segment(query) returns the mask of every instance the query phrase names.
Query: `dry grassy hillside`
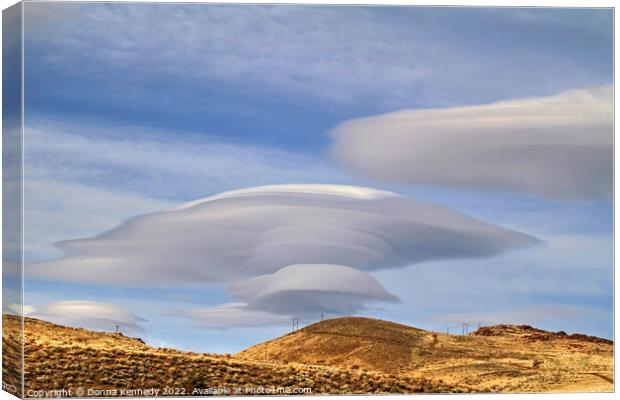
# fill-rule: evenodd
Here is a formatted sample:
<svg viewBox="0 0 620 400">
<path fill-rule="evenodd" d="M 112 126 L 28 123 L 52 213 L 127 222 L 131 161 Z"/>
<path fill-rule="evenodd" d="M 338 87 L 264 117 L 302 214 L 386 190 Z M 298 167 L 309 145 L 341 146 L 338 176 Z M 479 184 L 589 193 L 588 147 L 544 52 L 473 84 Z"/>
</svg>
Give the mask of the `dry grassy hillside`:
<svg viewBox="0 0 620 400">
<path fill-rule="evenodd" d="M 432 377 L 453 386 L 472 391 L 613 391 L 613 343 L 607 340 L 580 335 L 547 332 L 526 326 L 504 326 L 484 327 L 468 335 L 450 335 L 426 331 L 390 322 L 365 318 L 339 318 L 314 324 L 298 331 L 242 351 L 238 356 L 248 359 L 265 359 L 274 362 L 293 362 L 311 365 L 343 366 L 349 368 L 361 368 L 409 377 Z"/>
<path fill-rule="evenodd" d="M 20 321 L 13 317 L 3 317 L 2 365 L 3 369 L 2 382 L 3 380 L 3 389 L 14 395 L 21 397 L 21 364 L 22 352 L 21 331 L 19 328 Z"/>
<path fill-rule="evenodd" d="M 353 367 L 399 373 L 410 364 L 412 351 L 418 348 L 430 348 L 431 335 L 426 331 L 390 322 L 364 318 L 349 317 L 328 320 L 308 326 L 295 332 L 273 340 L 257 345 L 238 353 L 240 357 L 261 358 L 274 361 L 292 361 L 309 364 L 346 365 Z"/>
<path fill-rule="evenodd" d="M 148 388 L 173 389 L 168 394 L 178 395 L 203 394 L 212 393 L 216 390 L 240 390 L 242 394 L 259 393 L 261 389 L 283 388 L 288 391 L 310 388 L 312 393 L 373 393 L 439 391 L 454 391 L 459 389 L 428 379 L 392 375 L 379 371 L 363 371 L 356 369 L 325 366 L 275 362 L 214 354 L 202 354 L 150 347 L 140 341 L 119 334 L 95 332 L 61 326 L 30 318 L 25 319 L 25 388 L 27 396 L 29 390 L 71 389 L 74 396 L 80 387 L 88 397 L 88 389 L 109 390 Z M 19 348 L 20 319 L 3 314 L 3 345 Z M 8 373 L 18 368 L 18 359 L 3 358 L 3 370 Z M 116 395 L 141 395 L 118 391 Z M 115 394 L 99 392 L 99 396 Z M 227 394 L 220 391 L 215 394 Z"/>
<path fill-rule="evenodd" d="M 27 317 L 25 323 L 25 390 L 73 389 L 73 396 L 78 388 L 100 391 L 139 388 L 159 388 L 159 394 L 189 395 L 193 394 L 260 393 L 260 389 L 296 390 L 307 387 L 314 393 L 388 393 L 485 391 L 613 391 L 613 344 L 607 340 L 580 335 L 547 332 L 526 326 L 501 325 L 483 328 L 466 336 L 440 334 L 389 322 L 364 318 L 342 318 L 324 321 L 268 342 L 254 346 L 236 355 L 201 354 L 149 347 L 140 340 L 118 334 L 97 332 L 60 326 Z M 19 351 L 20 319 L 3 315 L 3 348 Z M 18 369 L 19 357 L 3 357 L 4 380 L 18 384 L 19 378 L 10 372 Z M 98 396 L 113 396 L 113 392 L 108 393 L 98 392 Z M 116 395 L 140 395 L 119 391 Z"/>
</svg>

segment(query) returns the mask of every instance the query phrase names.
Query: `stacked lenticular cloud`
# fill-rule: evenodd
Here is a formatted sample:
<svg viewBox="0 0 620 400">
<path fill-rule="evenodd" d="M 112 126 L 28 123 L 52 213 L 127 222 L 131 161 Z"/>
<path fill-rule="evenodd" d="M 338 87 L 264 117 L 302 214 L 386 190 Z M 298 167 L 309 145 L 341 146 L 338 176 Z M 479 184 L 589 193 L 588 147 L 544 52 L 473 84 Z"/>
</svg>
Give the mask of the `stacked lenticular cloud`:
<svg viewBox="0 0 620 400">
<path fill-rule="evenodd" d="M 237 313 L 246 321 L 259 314 L 264 314 L 262 319 L 280 320 L 280 316 L 318 312 L 353 313 L 364 308 L 367 303 L 377 301 L 398 301 L 396 297 L 386 291 L 368 272 L 388 268 L 401 268 L 416 263 L 433 260 L 490 256 L 537 242 L 531 236 L 488 224 L 447 209 L 403 197 L 393 193 L 360 187 L 332 185 L 278 185 L 238 190 L 190 202 L 171 210 L 132 218 L 115 229 L 94 238 L 64 242 L 59 245 L 67 252 L 67 257 L 31 266 L 30 273 L 40 278 L 71 281 L 132 285 L 179 286 L 224 283 L 237 302 L 200 310 L 189 310 L 187 315 L 208 321 L 209 326 L 218 325 L 218 319 L 230 324 L 230 315 Z"/>
</svg>

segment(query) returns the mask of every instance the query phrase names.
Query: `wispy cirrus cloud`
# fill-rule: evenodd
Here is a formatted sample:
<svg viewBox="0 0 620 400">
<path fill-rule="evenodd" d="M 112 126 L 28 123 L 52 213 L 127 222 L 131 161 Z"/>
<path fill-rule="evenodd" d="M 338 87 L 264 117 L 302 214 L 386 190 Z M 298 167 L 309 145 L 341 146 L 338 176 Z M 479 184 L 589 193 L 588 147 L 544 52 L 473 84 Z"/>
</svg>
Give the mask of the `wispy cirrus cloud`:
<svg viewBox="0 0 620 400">
<path fill-rule="evenodd" d="M 75 77 L 88 76 L 91 81 L 111 76 L 110 83 L 123 81 L 120 76 L 129 74 L 138 85 L 154 77 L 203 85 L 216 81 L 235 91 L 245 87 L 293 98 L 317 99 L 330 104 L 365 106 L 369 103 L 382 109 L 425 104 L 461 104 L 513 97 L 515 92 L 537 94 L 566 89 L 566 78 L 575 85 L 600 84 L 611 81 L 611 69 L 604 63 L 590 63 L 591 58 L 611 60 L 612 15 L 608 10 L 532 9 L 502 8 L 494 9 L 414 7 L 365 7 L 184 4 L 61 4 L 29 3 L 26 8 L 27 48 L 39 63 L 54 71 L 68 71 Z M 166 99 L 147 99 L 149 105 L 160 108 Z M 135 97 L 134 91 L 121 90 L 125 101 Z"/>
<path fill-rule="evenodd" d="M 247 304 L 243 303 L 225 303 L 214 307 L 210 307 L 182 310 L 179 315 L 194 321 L 204 328 L 219 329 L 238 327 L 250 328 L 251 327 L 262 327 L 270 325 L 280 325 L 291 322 L 288 316 L 259 310 L 248 309 Z"/>
<path fill-rule="evenodd" d="M 193 133 L 111 123 L 91 122 L 68 122 L 52 118 L 32 118 L 25 129 L 27 140 L 25 159 L 29 166 L 25 178 L 33 180 L 72 182 L 165 199 L 183 200 L 231 189 L 273 183 L 320 181 L 338 179 L 344 175 L 317 157 L 266 146 L 258 146 L 247 143 L 231 143 L 214 138 L 209 132 Z"/>
</svg>

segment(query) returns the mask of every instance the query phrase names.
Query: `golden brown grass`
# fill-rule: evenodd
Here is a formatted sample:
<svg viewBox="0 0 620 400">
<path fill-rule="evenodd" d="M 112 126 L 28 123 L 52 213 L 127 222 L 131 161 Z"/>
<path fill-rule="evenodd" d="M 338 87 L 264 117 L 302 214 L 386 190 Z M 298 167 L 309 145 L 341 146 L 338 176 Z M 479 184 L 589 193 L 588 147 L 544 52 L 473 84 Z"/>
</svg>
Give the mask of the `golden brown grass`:
<svg viewBox="0 0 620 400">
<path fill-rule="evenodd" d="M 236 356 L 248 359 L 266 359 L 275 362 L 292 362 L 310 365 L 326 365 L 381 372 L 400 377 L 433 378 L 438 382 L 466 391 L 505 392 L 595 391 L 613 391 L 613 343 L 607 340 L 584 336 L 548 332 L 527 326 L 503 325 L 482 328 L 478 331 L 465 336 L 450 335 L 426 331 L 386 321 L 350 317 L 323 321 L 282 337 L 246 349 Z"/>
<path fill-rule="evenodd" d="M 379 371 L 365 371 L 334 366 L 308 365 L 294 362 L 286 363 L 258 359 L 254 360 L 230 355 L 202 354 L 150 347 L 137 340 L 118 334 L 94 332 L 83 329 L 70 328 L 26 317 L 25 324 L 25 390 L 94 388 L 99 389 L 142 388 L 180 388 L 184 391 L 176 395 L 191 394 L 194 389 L 223 388 L 243 390 L 259 387 L 311 388 L 311 393 L 399 393 L 422 392 L 449 392 L 459 389 L 427 379 L 392 375 Z M 15 339 L 19 336 L 20 323 L 19 318 L 3 315 L 3 341 L 5 345 L 19 346 Z M 8 370 L 15 368 L 14 360 L 5 359 L 4 367 Z"/>
<path fill-rule="evenodd" d="M 258 387 L 310 388 L 315 393 L 504 392 L 613 391 L 613 345 L 610 341 L 579 335 L 547 332 L 526 326 L 502 325 L 484 328 L 465 336 L 449 335 L 422 330 L 390 322 L 365 318 L 342 318 L 323 321 L 282 337 L 249 348 L 235 355 L 201 354 L 147 346 L 139 340 L 117 334 L 96 332 L 61 326 L 26 317 L 25 322 L 25 390 L 84 388 L 109 389 L 151 387 L 162 388 L 180 388 L 185 392 L 176 394 L 191 394 L 195 388 L 224 388 L 245 391 Z M 4 381 L 19 387 L 19 375 L 11 372 L 18 370 L 20 355 L 20 319 L 3 315 Z"/>
<path fill-rule="evenodd" d="M 21 368 L 22 352 L 21 323 L 18 318 L 10 317 L 7 319 L 3 318 L 2 364 L 3 372 L 2 378 L 5 390 L 17 396 L 21 397 Z"/>
</svg>

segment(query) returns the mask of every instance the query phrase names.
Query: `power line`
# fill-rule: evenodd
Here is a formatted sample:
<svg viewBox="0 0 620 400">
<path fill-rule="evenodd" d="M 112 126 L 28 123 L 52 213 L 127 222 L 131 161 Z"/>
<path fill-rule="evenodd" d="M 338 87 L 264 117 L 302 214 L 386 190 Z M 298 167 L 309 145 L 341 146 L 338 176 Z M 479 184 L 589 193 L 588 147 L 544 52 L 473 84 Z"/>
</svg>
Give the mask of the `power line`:
<svg viewBox="0 0 620 400">
<path fill-rule="evenodd" d="M 458 332 L 459 331 L 456 330 L 460 328 L 461 332 L 462 336 L 463 335 L 470 333 L 473 329 L 476 324 L 479 330 L 482 326 L 481 322 L 462 322 L 455 325 L 446 326 L 446 334 L 448 334 L 449 335 L 451 330 Z"/>
</svg>

